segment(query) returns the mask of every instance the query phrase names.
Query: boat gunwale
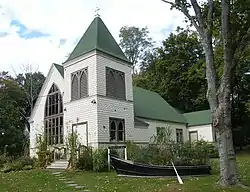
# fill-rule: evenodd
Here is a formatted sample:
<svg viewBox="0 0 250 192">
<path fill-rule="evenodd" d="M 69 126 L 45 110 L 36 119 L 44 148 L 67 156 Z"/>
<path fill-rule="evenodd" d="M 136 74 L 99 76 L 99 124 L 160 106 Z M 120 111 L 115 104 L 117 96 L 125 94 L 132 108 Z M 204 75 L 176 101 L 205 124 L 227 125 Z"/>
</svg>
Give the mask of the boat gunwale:
<svg viewBox="0 0 250 192">
<path fill-rule="evenodd" d="M 119 158 L 118 156 L 111 154 L 109 154 L 111 159 L 113 158 L 114 159 L 117 161 L 122 161 L 122 162 L 130 165 L 144 167 L 148 168 L 165 169 L 173 169 L 173 166 L 171 165 L 164 166 L 160 165 L 153 165 L 140 163 L 134 162 Z M 175 165 L 176 168 L 181 169 L 202 169 L 207 168 L 211 170 L 211 166 L 206 164 L 201 164 L 203 165 Z"/>
</svg>

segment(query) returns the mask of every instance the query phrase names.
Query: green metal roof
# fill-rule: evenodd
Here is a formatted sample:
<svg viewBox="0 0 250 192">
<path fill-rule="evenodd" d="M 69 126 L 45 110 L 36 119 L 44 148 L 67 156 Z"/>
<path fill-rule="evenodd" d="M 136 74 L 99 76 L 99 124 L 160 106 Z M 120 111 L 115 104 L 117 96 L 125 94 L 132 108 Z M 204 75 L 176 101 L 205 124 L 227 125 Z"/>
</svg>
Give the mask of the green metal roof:
<svg viewBox="0 0 250 192">
<path fill-rule="evenodd" d="M 211 111 L 209 110 L 203 110 L 201 111 L 192 112 L 188 113 L 185 113 L 184 116 L 187 120 L 188 124 L 188 126 L 194 126 L 210 124 L 212 123 Z"/>
<path fill-rule="evenodd" d="M 64 67 L 61 65 L 60 65 L 53 63 L 53 64 L 61 75 L 63 78 L 64 76 Z"/>
<path fill-rule="evenodd" d="M 123 52 L 102 20 L 98 17 L 96 17 L 92 22 L 72 52 L 68 58 L 65 62 L 67 62 L 94 50 L 98 50 L 105 53 L 125 61 L 130 63 L 132 64 L 126 57 Z"/>
<path fill-rule="evenodd" d="M 135 116 L 137 117 L 146 118 L 154 120 L 166 121 L 170 122 L 174 122 L 186 124 L 187 123 L 185 117 L 168 104 L 158 93 L 143 89 L 138 87 L 134 87 L 133 90 L 134 104 Z"/>
<path fill-rule="evenodd" d="M 134 118 L 134 122 L 135 126 L 141 126 L 148 127 L 149 125 L 149 124 L 135 117 Z"/>
</svg>

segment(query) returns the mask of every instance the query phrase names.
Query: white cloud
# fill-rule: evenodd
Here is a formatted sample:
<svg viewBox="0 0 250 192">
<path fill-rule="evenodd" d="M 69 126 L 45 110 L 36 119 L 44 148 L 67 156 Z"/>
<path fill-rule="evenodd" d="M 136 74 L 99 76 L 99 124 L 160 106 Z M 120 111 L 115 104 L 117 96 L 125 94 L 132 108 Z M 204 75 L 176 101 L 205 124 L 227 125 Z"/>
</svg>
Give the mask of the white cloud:
<svg viewBox="0 0 250 192">
<path fill-rule="evenodd" d="M 177 11 L 170 11 L 169 6 L 160 0 L 97 0 L 34 0 L 24 0 L 20 1 L 12 0 L 2 0 L 0 4 L 0 15 L 3 14 L 0 20 L 0 34 L 5 31 L 10 35 L 3 37 L 0 36 L 0 49 L 1 53 L 0 62 L 0 70 L 11 70 L 11 66 L 18 70 L 20 65 L 26 63 L 34 63 L 35 66 L 39 65 L 39 69 L 46 74 L 52 62 L 62 63 L 65 59 L 66 54 L 73 49 L 75 40 L 83 34 L 94 17 L 95 13 L 94 10 L 98 4 L 100 8 L 99 14 L 117 41 L 120 28 L 124 25 L 132 25 L 142 27 L 148 26 L 148 27 L 155 41 L 160 41 L 167 36 L 161 30 L 167 29 L 173 26 L 173 29 L 182 24 L 184 18 L 182 14 Z M 24 39 L 19 37 L 17 33 L 17 29 L 10 26 L 11 20 L 19 20 L 23 24 L 30 30 L 36 30 L 51 36 L 45 37 L 30 39 Z M 66 39 L 66 43 L 59 48 L 59 43 L 60 39 Z"/>
</svg>

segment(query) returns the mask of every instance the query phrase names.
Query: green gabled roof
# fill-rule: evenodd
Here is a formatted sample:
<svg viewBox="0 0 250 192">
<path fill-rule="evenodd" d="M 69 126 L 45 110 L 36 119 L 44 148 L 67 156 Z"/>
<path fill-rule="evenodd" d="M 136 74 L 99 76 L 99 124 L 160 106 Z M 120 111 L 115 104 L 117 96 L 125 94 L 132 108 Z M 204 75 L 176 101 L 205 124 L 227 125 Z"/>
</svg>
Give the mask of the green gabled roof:
<svg viewBox="0 0 250 192">
<path fill-rule="evenodd" d="M 67 62 L 94 50 L 98 50 L 105 53 L 130 63 L 130 62 L 126 57 L 121 49 L 104 23 L 99 17 L 96 17 L 92 22 L 72 52 L 68 58 L 65 62 Z"/>
<path fill-rule="evenodd" d="M 64 76 L 64 67 L 61 65 L 60 65 L 53 63 L 53 64 L 61 75 L 63 78 Z"/>
<path fill-rule="evenodd" d="M 201 110 L 203 111 L 198 111 L 194 112 L 186 113 L 184 115 L 187 120 L 188 124 L 188 126 L 196 126 L 200 125 L 211 124 L 212 122 L 211 111 L 209 110 Z"/>
<path fill-rule="evenodd" d="M 186 124 L 187 123 L 185 117 L 181 114 L 179 113 L 164 100 L 158 93 L 147 90 L 137 87 L 133 87 L 134 106 L 135 116 L 137 117 L 146 118 L 154 120 L 166 121 L 170 122 L 174 122 Z"/>
</svg>

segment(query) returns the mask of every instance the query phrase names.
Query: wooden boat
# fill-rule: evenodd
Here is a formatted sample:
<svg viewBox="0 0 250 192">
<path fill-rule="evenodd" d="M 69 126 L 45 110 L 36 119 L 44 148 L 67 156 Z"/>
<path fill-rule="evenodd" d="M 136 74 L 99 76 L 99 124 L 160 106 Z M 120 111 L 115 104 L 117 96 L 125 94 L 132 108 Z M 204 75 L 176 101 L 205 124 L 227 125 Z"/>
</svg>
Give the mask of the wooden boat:
<svg viewBox="0 0 250 192">
<path fill-rule="evenodd" d="M 176 174 L 172 165 L 166 166 L 150 165 L 137 163 L 122 159 L 115 155 L 111 154 L 109 154 L 110 158 L 110 163 L 111 165 L 119 176 L 132 176 L 157 177 L 176 176 Z M 175 167 L 177 171 L 180 176 L 197 176 L 210 175 L 211 167 L 212 166 L 207 165 L 187 166 L 183 166 L 177 165 Z"/>
</svg>

